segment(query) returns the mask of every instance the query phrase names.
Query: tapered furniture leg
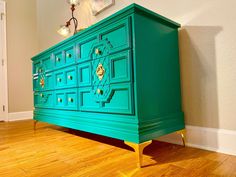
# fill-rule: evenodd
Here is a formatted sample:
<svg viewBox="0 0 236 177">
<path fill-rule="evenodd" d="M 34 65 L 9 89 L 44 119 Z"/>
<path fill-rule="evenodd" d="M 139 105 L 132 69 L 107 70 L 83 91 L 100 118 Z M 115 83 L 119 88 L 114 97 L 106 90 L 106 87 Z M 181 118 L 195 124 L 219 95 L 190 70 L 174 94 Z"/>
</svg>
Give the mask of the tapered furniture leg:
<svg viewBox="0 0 236 177">
<path fill-rule="evenodd" d="M 36 124 L 39 122 L 36 120 L 35 119 L 33 124 L 34 130 L 36 130 Z"/>
<path fill-rule="evenodd" d="M 180 134 L 182 139 L 183 145 L 185 148 L 185 141 L 186 143 L 185 139 L 186 131 L 184 128 L 183 130 L 177 131 L 177 134 Z"/>
<path fill-rule="evenodd" d="M 138 144 L 130 142 L 125 141 L 124 143 L 129 146 L 133 148 L 136 154 L 136 155 L 138 162 L 138 167 L 140 168 L 142 167 L 143 153 L 144 148 L 148 146 L 148 145 L 152 143 L 152 140 L 149 141 L 145 142 L 144 142 L 140 144 Z"/>
</svg>

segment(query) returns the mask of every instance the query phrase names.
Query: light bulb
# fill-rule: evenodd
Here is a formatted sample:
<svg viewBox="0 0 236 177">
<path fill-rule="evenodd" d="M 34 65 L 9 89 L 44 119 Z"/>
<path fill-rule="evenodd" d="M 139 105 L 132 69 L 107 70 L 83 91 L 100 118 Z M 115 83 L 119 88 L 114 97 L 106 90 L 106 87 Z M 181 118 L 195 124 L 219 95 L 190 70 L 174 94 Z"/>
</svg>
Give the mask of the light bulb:
<svg viewBox="0 0 236 177">
<path fill-rule="evenodd" d="M 79 4 L 79 0 L 67 0 L 68 3 L 72 5 L 78 5 Z"/>
<path fill-rule="evenodd" d="M 70 32 L 70 28 L 68 26 L 65 25 L 61 26 L 61 27 L 57 32 L 61 35 L 65 37 L 67 37 L 68 36 Z"/>
</svg>

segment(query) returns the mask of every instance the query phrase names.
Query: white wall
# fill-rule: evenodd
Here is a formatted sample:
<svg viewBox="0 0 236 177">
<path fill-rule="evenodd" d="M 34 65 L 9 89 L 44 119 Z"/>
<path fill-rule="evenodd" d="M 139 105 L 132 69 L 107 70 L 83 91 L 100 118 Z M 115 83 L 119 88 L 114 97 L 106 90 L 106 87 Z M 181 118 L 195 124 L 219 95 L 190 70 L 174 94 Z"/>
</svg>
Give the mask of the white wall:
<svg viewBox="0 0 236 177">
<path fill-rule="evenodd" d="M 6 0 L 6 6 L 7 16 L 6 14 L 7 22 L 7 47 L 8 69 L 8 82 L 9 112 L 17 112 L 32 111 L 33 107 L 32 84 L 32 72 L 31 57 L 38 52 L 38 43 L 36 15 L 36 0 L 19 0 L 21 1 L 13 0 Z"/>
<path fill-rule="evenodd" d="M 134 2 L 139 4 L 169 18 L 174 20 L 182 24 L 182 28 L 179 33 L 180 39 L 181 75 L 182 86 L 183 108 L 185 115 L 186 123 L 190 125 L 225 129 L 236 130 L 236 121 L 235 117 L 236 113 L 236 91 L 235 93 L 236 84 L 235 80 L 236 74 L 236 22 L 235 24 L 236 14 L 235 10 L 236 4 L 236 0 L 228 0 L 222 3 L 222 0 L 200 0 L 196 1 L 182 0 L 177 1 L 165 0 L 132 0 L 116 0 L 116 5 L 112 7 L 95 17 L 92 16 L 90 12 L 89 0 L 81 0 L 81 5 L 77 8 L 76 15 L 79 21 L 80 27 L 86 27 L 110 15 L 128 5 Z M 64 0 L 38 0 L 38 25 L 40 40 L 40 50 L 43 50 L 55 44 L 63 39 L 56 32 L 59 25 L 64 23 L 68 19 L 70 15 L 68 6 Z"/>
</svg>

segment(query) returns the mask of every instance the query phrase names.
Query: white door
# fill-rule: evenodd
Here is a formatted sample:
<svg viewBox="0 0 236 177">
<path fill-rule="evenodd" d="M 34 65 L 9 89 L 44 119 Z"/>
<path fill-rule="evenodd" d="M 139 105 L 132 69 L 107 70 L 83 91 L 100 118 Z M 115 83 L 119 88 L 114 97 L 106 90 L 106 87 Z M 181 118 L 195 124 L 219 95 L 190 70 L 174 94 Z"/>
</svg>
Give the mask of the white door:
<svg viewBox="0 0 236 177">
<path fill-rule="evenodd" d="M 5 36 L 5 23 L 5 3 L 2 1 L 0 1 L 0 121 L 6 120 L 6 100 L 7 96 L 6 89 L 7 88 L 6 83 L 7 85 L 6 76 L 6 69 L 4 65 L 7 63 L 3 63 L 6 61 L 6 55 Z"/>
</svg>

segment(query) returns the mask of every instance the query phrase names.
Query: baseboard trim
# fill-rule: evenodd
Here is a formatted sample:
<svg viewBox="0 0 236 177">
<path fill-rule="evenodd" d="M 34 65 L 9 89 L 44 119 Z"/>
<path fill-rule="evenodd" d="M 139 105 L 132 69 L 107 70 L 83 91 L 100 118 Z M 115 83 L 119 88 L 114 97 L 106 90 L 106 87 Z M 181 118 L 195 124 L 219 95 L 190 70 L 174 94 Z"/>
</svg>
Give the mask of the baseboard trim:
<svg viewBox="0 0 236 177">
<path fill-rule="evenodd" d="M 232 155 L 236 155 L 236 131 L 231 130 L 221 129 L 202 127 L 186 125 L 186 145 L 190 147 L 194 147 L 207 150 L 219 152 Z M 158 138 L 158 140 L 171 143 L 178 144 L 182 144 L 181 138 L 177 134 L 173 133 L 172 134 L 166 135 L 162 137 Z"/>
<path fill-rule="evenodd" d="M 202 127 L 186 125 L 186 146 L 213 151 L 232 155 L 236 155 L 236 131 L 231 130 L 221 129 Z M 8 121 L 12 121 L 23 120 L 32 119 L 33 117 L 33 111 L 28 111 L 24 112 L 19 112 L 9 113 L 8 116 Z M 182 142 L 181 137 L 177 134 L 175 133 L 171 133 L 173 134 L 166 135 L 159 138 L 157 140 L 171 143 L 176 144 L 182 144 Z"/>
<path fill-rule="evenodd" d="M 33 111 L 27 111 L 23 112 L 17 112 L 9 113 L 8 116 L 8 121 L 12 121 L 25 120 L 32 119 L 33 117 Z"/>
</svg>

